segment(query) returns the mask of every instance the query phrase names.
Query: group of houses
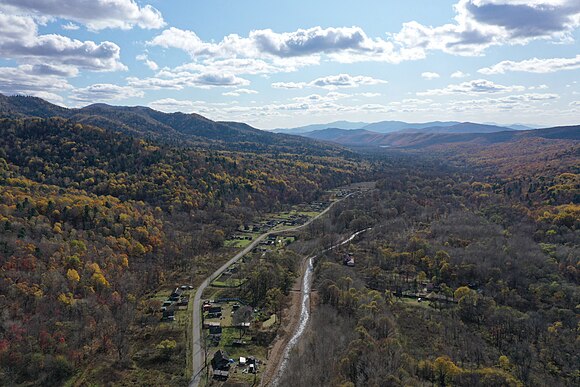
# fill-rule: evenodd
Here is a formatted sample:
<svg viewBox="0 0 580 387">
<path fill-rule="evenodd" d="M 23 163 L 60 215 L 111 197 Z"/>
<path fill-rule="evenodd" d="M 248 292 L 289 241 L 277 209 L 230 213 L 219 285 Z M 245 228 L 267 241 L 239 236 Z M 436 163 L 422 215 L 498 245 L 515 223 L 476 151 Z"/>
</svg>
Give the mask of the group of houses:
<svg viewBox="0 0 580 387">
<path fill-rule="evenodd" d="M 176 310 L 186 310 L 188 306 L 189 302 L 189 295 L 185 295 L 185 291 L 193 289 L 193 286 L 187 285 L 183 285 L 180 287 L 176 287 L 174 291 L 170 295 L 163 303 L 161 307 L 162 317 L 162 321 L 175 321 L 175 314 Z"/>
<path fill-rule="evenodd" d="M 240 232 L 247 233 L 261 233 L 269 231 L 278 225 L 291 226 L 289 227 L 296 226 L 303 224 L 308 220 L 308 216 L 301 214 L 293 214 L 295 215 L 290 215 L 286 218 L 278 218 L 272 219 L 258 223 L 243 226 Z M 235 235 L 233 239 L 247 239 L 248 237 L 241 235 Z"/>
</svg>

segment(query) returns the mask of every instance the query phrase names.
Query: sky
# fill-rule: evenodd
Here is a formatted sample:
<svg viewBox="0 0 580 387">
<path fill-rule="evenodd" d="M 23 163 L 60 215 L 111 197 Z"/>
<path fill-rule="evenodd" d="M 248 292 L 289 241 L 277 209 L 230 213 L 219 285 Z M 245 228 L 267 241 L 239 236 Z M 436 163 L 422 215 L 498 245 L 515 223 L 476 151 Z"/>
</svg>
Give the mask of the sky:
<svg viewBox="0 0 580 387">
<path fill-rule="evenodd" d="M 140 105 L 167 112 L 197 113 L 214 120 L 242 121 L 261 129 L 283 128 L 342 120 L 372 122 L 391 119 L 415 122 L 450 120 L 550 126 L 580 123 L 580 0 L 361 0 L 357 1 L 327 0 L 246 0 L 0 0 L 0 93 L 37 96 L 66 107 L 80 107 L 99 102 L 115 105 Z"/>
</svg>

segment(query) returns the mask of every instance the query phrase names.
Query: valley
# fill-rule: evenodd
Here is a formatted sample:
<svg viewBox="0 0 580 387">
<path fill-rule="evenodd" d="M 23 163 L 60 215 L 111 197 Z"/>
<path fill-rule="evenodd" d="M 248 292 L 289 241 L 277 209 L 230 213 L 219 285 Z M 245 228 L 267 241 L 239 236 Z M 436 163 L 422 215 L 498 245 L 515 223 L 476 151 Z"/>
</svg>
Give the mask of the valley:
<svg viewBox="0 0 580 387">
<path fill-rule="evenodd" d="M 1 377 L 20 384 L 203 385 L 297 385 L 374 385 L 387 379 L 391 385 L 540 385 L 545 379 L 556 385 L 575 385 L 578 354 L 574 347 L 578 294 L 579 150 L 578 127 L 499 131 L 490 133 L 416 132 L 373 133 L 356 130 L 320 130 L 321 139 L 273 134 L 233 123 L 216 123 L 198 116 L 170 115 L 145 109 L 96 106 L 79 111 L 60 108 L 36 98 L 4 97 L 0 132 L 0 235 L 3 330 L 0 351 Z M 365 147 L 351 140 L 335 141 L 337 132 L 344 138 L 364 138 Z M 309 364 L 319 372 L 305 372 L 301 364 Z M 520 335 L 532 329 L 537 340 Z M 233 131 L 222 137 L 225 124 Z"/>
</svg>

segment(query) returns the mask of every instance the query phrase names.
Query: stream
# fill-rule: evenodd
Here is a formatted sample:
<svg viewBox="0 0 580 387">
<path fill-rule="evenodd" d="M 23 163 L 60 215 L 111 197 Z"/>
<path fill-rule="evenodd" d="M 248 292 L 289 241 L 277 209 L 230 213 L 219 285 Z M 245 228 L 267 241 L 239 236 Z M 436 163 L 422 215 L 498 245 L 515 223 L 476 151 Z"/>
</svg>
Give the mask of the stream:
<svg viewBox="0 0 580 387">
<path fill-rule="evenodd" d="M 291 352 L 303 334 L 310 318 L 310 302 L 312 279 L 314 268 L 314 260 L 323 254 L 350 242 L 360 234 L 371 229 L 369 228 L 355 232 L 347 239 L 328 248 L 316 255 L 308 258 L 307 262 L 307 266 L 304 274 L 302 290 L 301 311 L 299 324 L 290 340 L 288 342 L 284 350 L 283 356 L 278 370 L 272 384 L 273 386 L 277 386 L 287 366 Z"/>
</svg>

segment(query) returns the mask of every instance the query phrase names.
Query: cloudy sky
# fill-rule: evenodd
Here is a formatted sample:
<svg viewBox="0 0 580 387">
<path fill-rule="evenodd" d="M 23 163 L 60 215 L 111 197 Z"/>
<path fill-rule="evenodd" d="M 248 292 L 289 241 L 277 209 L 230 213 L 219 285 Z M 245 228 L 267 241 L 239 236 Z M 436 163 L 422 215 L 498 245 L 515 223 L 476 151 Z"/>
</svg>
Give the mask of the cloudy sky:
<svg viewBox="0 0 580 387">
<path fill-rule="evenodd" d="M 260 128 L 287 127 L 338 120 L 366 121 L 393 120 L 420 121 L 447 120 L 554 125 L 580 123 L 580 0 L 409 0 L 402 2 L 379 0 L 344 1 L 340 0 L 291 1 L 175 0 L 0 0 L 0 93 L 35 95 L 64 106 L 78 107 L 97 102 L 121 105 L 143 105 L 165 111 L 196 112 L 214 120 L 241 120 Z"/>
</svg>

